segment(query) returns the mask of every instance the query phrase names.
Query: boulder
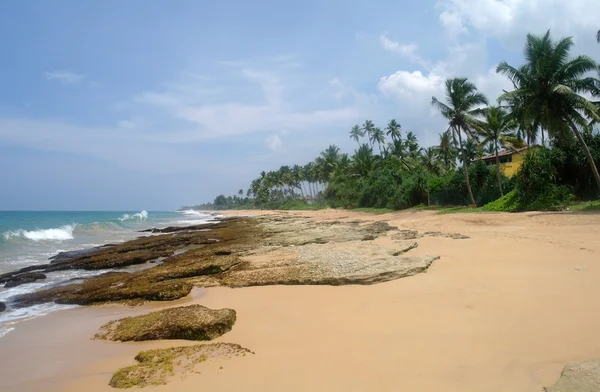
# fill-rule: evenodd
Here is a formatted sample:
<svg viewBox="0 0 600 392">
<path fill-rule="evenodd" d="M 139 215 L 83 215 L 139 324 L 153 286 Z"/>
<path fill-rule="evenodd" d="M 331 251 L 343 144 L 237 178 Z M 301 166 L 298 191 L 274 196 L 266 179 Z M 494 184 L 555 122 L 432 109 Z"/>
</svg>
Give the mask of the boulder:
<svg viewBox="0 0 600 392">
<path fill-rule="evenodd" d="M 544 388 L 544 392 L 595 392 L 600 391 L 600 359 L 595 360 L 568 364 L 564 367 L 559 380 L 553 386 Z"/>
<path fill-rule="evenodd" d="M 236 312 L 231 309 L 212 310 L 200 305 L 193 305 L 184 307 L 171 308 L 135 317 L 130 317 L 112 321 L 102 327 L 96 338 L 115 341 L 138 341 L 172 339 L 201 340 L 212 340 L 231 330 L 236 318 Z"/>
<path fill-rule="evenodd" d="M 6 310 L 6 306 L 4 302 L 0 302 L 0 313 Z"/>
<path fill-rule="evenodd" d="M 6 288 L 10 288 L 18 286 L 24 284 L 28 283 L 32 283 L 38 280 L 46 279 L 46 275 L 42 273 L 36 272 L 29 272 L 25 273 L 19 274 L 3 279 L 5 289 Z"/>
</svg>

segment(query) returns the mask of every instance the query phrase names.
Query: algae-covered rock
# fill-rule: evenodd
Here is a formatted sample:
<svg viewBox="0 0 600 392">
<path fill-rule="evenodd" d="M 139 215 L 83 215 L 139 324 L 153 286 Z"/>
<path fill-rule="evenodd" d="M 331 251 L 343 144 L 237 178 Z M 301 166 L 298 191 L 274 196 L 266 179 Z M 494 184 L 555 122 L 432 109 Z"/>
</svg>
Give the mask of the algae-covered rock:
<svg viewBox="0 0 600 392">
<path fill-rule="evenodd" d="M 167 384 L 168 380 L 177 373 L 183 374 L 193 372 L 198 365 L 204 362 L 219 359 L 227 359 L 238 356 L 244 356 L 253 352 L 237 344 L 223 343 L 208 344 L 142 351 L 134 358 L 139 364 L 123 368 L 115 372 L 109 383 L 113 388 L 124 388 L 154 386 Z"/>
<path fill-rule="evenodd" d="M 600 359 L 570 364 L 568 364 L 564 367 L 560 378 L 553 386 L 544 388 L 545 392 L 596 392 L 600 391 Z"/>
<path fill-rule="evenodd" d="M 118 320 L 112 321 L 102 327 L 96 338 L 117 341 L 137 341 L 171 339 L 202 340 L 212 340 L 231 330 L 236 318 L 236 312 L 231 309 L 212 310 L 200 305 L 192 305 L 184 307 L 171 308 L 136 317 L 129 317 Z"/>
<path fill-rule="evenodd" d="M 32 283 L 38 280 L 45 279 L 47 275 L 37 272 L 27 272 L 8 277 L 4 279 L 0 279 L 0 283 L 5 283 L 4 287 L 9 288 L 16 287 L 23 284 Z"/>
</svg>

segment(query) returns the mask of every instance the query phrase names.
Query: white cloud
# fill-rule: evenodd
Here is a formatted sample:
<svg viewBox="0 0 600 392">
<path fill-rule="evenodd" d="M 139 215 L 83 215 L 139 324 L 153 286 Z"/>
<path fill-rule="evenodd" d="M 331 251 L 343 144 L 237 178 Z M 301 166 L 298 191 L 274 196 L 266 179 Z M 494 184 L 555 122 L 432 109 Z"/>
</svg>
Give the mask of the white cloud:
<svg viewBox="0 0 600 392">
<path fill-rule="evenodd" d="M 360 115 L 362 109 L 359 105 L 360 94 L 354 94 L 354 90 L 346 89 L 341 94 L 348 98 L 341 102 L 335 99 L 326 91 L 331 88 L 324 80 L 322 85 L 307 86 L 302 75 L 289 70 L 285 57 L 270 58 L 267 65 L 254 67 L 240 61 L 228 62 L 223 75 L 213 81 L 184 80 L 167 86 L 163 91 L 148 91 L 133 98 L 132 103 L 138 105 L 138 109 L 157 117 L 161 117 L 166 121 L 179 121 L 186 130 L 170 132 L 163 135 L 165 139 L 178 142 L 195 141 L 211 138 L 221 138 L 244 134 L 260 132 L 277 132 L 284 128 L 290 131 L 325 127 L 342 123 L 355 121 Z M 344 85 L 337 82 L 329 82 L 339 88 Z M 319 99 L 311 99 L 311 94 Z M 256 65 L 254 60 L 250 65 Z"/>
<path fill-rule="evenodd" d="M 81 82 L 87 77 L 82 74 L 78 74 L 70 71 L 62 70 L 57 70 L 59 71 L 45 72 L 46 80 L 55 80 L 63 84 L 76 84 Z"/>
<path fill-rule="evenodd" d="M 596 0 L 496 0 L 438 0 L 437 7 L 442 10 L 439 19 L 448 32 L 456 36 L 472 31 L 496 38 L 512 49 L 522 46 L 526 33 L 542 34 L 550 28 L 555 36 L 573 36 L 590 46 L 594 39 L 594 33 L 599 29 L 598 16 L 600 12 L 600 2 Z"/>
<path fill-rule="evenodd" d="M 401 44 L 389 38 L 385 33 L 380 36 L 380 42 L 383 48 L 388 51 L 399 54 L 403 56 L 409 60 L 418 64 L 425 68 L 429 68 L 430 64 L 419 56 L 417 52 L 419 47 L 415 44 Z"/>
<path fill-rule="evenodd" d="M 274 134 L 269 136 L 265 139 L 265 144 L 270 151 L 278 152 L 282 151 L 283 147 L 283 143 L 281 139 L 278 135 Z"/>
<path fill-rule="evenodd" d="M 418 105 L 422 105 L 424 100 L 430 101 L 432 95 L 436 95 L 443 91 L 443 84 L 445 80 L 444 76 L 439 74 L 434 71 L 424 74 L 420 71 L 398 71 L 393 74 L 381 78 L 378 85 L 379 90 L 386 96 L 394 98 L 403 101 L 408 104 Z"/>
</svg>

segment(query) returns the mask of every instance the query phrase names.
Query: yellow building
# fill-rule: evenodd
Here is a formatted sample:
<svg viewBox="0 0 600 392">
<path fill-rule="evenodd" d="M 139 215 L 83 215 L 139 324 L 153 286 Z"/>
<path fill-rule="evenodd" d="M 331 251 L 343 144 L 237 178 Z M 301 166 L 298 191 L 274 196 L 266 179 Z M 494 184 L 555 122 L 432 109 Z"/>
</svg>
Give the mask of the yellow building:
<svg viewBox="0 0 600 392">
<path fill-rule="evenodd" d="M 498 155 L 500 162 L 500 166 L 502 173 L 508 177 L 512 176 L 517 172 L 521 165 L 523 161 L 524 157 L 527 152 L 528 148 L 538 148 L 535 146 L 530 147 L 525 147 L 520 149 L 514 150 L 510 150 L 500 151 Z M 489 155 L 481 158 L 488 166 L 496 164 L 496 159 L 495 155 Z"/>
</svg>

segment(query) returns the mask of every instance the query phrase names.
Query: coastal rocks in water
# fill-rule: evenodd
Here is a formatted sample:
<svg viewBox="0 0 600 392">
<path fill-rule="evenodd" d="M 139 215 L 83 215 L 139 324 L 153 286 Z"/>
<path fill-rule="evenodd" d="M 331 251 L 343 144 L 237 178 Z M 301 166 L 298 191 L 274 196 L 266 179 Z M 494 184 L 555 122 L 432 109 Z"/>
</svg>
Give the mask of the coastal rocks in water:
<svg viewBox="0 0 600 392">
<path fill-rule="evenodd" d="M 236 312 L 231 309 L 212 310 L 200 305 L 192 305 L 184 307 L 171 308 L 136 317 L 130 317 L 112 321 L 102 326 L 100 331 L 94 338 L 116 341 L 137 341 L 171 339 L 200 340 L 212 340 L 231 330 L 236 318 Z"/>
<path fill-rule="evenodd" d="M 4 302 L 0 302 L 0 313 L 6 310 L 6 306 Z"/>
<path fill-rule="evenodd" d="M 139 363 L 116 371 L 108 384 L 115 388 L 124 388 L 154 386 L 167 384 L 168 380 L 176 374 L 184 374 L 194 372 L 199 365 L 207 361 L 227 359 L 255 353 L 237 344 L 225 343 L 214 343 L 198 345 L 141 351 L 134 359 Z"/>
<path fill-rule="evenodd" d="M 595 360 L 570 364 L 569 364 L 564 367 L 560 378 L 553 386 L 544 388 L 544 391 L 549 392 L 595 392 L 600 391 L 600 359 Z"/>
<path fill-rule="evenodd" d="M 169 252 L 170 256 L 154 267 L 133 272 L 111 272 L 87 279 L 81 283 L 59 286 L 17 297 L 12 303 L 18 307 L 53 301 L 62 304 L 88 304 L 119 301 L 134 302 L 178 299 L 188 294 L 194 286 L 203 287 L 225 286 L 236 287 L 281 284 L 319 284 L 323 285 L 370 284 L 396 279 L 425 271 L 437 257 L 433 256 L 408 257 L 403 254 L 417 246 L 415 241 L 398 241 L 388 244 L 361 240 L 366 238 L 375 239 L 392 233 L 392 237 L 400 232 L 386 222 L 354 223 L 313 221 L 285 216 L 263 216 L 231 219 L 216 226 L 209 232 L 187 232 L 161 235 L 135 240 L 69 261 L 66 265 L 95 264 L 90 259 L 120 260 L 118 254 L 127 259 L 128 255 L 146 252 L 157 254 Z M 99 265 L 115 265 L 107 261 Z"/>
<path fill-rule="evenodd" d="M 46 279 L 46 275 L 38 272 L 28 272 L 19 274 L 2 279 L 0 279 L 0 283 L 5 283 L 4 287 L 7 288 L 17 287 L 17 286 L 28 283 L 32 283 L 38 280 Z"/>
</svg>

